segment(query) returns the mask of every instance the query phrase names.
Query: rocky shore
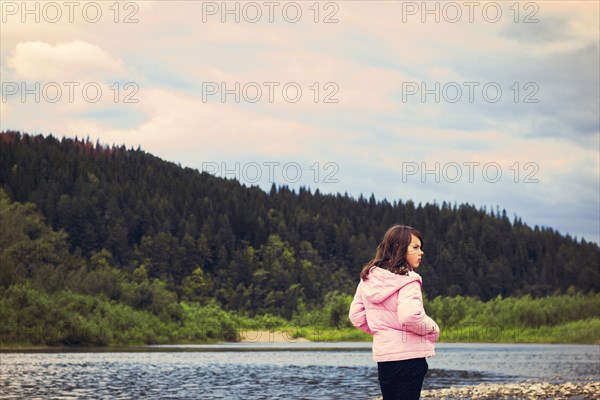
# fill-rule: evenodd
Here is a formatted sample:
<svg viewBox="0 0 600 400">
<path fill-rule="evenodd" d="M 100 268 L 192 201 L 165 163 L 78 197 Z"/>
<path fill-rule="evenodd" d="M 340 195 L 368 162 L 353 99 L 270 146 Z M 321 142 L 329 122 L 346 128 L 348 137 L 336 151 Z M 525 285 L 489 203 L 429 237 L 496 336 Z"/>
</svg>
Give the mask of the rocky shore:
<svg viewBox="0 0 600 400">
<path fill-rule="evenodd" d="M 500 399 L 523 400 L 544 400 L 548 399 L 557 400 L 568 399 L 589 400 L 600 399 L 600 382 L 593 382 L 552 384 L 547 382 L 537 383 L 527 383 L 483 384 L 472 386 L 455 387 L 431 390 L 423 390 L 421 394 L 421 399 L 485 400 Z"/>
</svg>

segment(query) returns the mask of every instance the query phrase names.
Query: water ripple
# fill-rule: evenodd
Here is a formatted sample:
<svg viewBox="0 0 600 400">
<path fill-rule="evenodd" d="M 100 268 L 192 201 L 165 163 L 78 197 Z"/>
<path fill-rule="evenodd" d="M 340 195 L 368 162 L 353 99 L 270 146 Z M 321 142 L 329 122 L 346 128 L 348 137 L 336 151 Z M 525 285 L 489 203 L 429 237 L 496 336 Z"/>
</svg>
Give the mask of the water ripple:
<svg viewBox="0 0 600 400">
<path fill-rule="evenodd" d="M 326 351 L 168 351 L 164 349 L 159 352 L 83 352 L 61 353 L 0 353 L 0 399 L 46 399 L 130 399 L 134 398 L 155 399 L 229 399 L 233 398 L 256 399 L 291 398 L 297 399 L 372 398 L 380 395 L 376 367 L 369 351 L 330 350 Z M 441 345 L 436 357 L 428 360 L 430 368 L 425 380 L 424 389 L 430 389 L 487 382 L 517 382 L 530 378 L 551 377 L 558 371 L 565 376 L 598 377 L 598 347 L 556 347 L 542 351 L 538 348 L 488 348 Z M 557 359 L 564 363 L 555 364 Z"/>
</svg>

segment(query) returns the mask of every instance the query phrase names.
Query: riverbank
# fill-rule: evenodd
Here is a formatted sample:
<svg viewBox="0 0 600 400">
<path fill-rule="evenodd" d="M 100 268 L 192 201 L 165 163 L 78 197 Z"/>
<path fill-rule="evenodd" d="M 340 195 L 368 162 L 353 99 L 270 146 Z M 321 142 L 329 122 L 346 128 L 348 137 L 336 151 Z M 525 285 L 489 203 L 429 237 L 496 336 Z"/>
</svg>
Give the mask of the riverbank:
<svg viewBox="0 0 600 400">
<path fill-rule="evenodd" d="M 70 347 L 121 346 L 151 344 L 211 344 L 227 342 L 245 342 L 249 343 L 286 342 L 290 343 L 305 342 L 372 342 L 372 336 L 354 328 L 335 328 L 321 325 L 307 326 L 296 326 L 279 319 L 270 324 L 258 319 L 251 319 L 238 323 L 220 321 L 199 323 L 191 327 L 187 327 L 179 334 L 156 337 L 148 334 L 144 327 L 129 327 L 116 332 L 100 329 L 68 329 L 61 340 L 58 328 L 47 332 L 41 326 L 32 328 L 13 327 L 5 326 L 0 329 L 0 351 L 18 348 L 38 348 L 66 346 Z M 589 320 L 568 322 L 557 326 L 519 329 L 490 325 L 466 324 L 462 326 L 443 326 L 438 343 L 485 343 L 508 344 L 589 344 L 600 345 L 600 318 L 594 318 Z"/>
<path fill-rule="evenodd" d="M 421 399 L 449 399 L 472 400 L 513 399 L 541 400 L 550 399 L 554 400 L 571 399 L 593 400 L 600 399 L 600 381 L 593 382 L 552 384 L 548 382 L 534 383 L 530 382 L 524 383 L 484 384 L 471 386 L 455 387 L 431 390 L 423 390 L 421 394 Z M 382 397 L 375 399 L 376 400 L 381 400 Z"/>
<path fill-rule="evenodd" d="M 442 326 L 438 343 L 495 343 L 518 344 L 600 344 L 600 317 L 586 320 L 569 322 L 555 326 L 523 327 L 518 328 L 502 326 L 501 324 L 487 324 L 467 323 L 460 325 Z M 372 340 L 372 336 L 354 328 L 344 328 L 340 329 L 321 326 L 311 327 L 287 327 L 288 336 L 295 338 L 302 337 L 312 341 L 348 341 L 367 342 Z"/>
<path fill-rule="evenodd" d="M 290 343 L 309 342 L 311 341 L 303 337 L 294 337 L 287 331 L 248 330 L 240 332 L 239 338 L 241 343 Z"/>
<path fill-rule="evenodd" d="M 13 345 L 84 346 L 121 346 L 145 344 L 206 344 L 218 342 L 238 342 L 243 331 L 264 331 L 287 332 L 287 337 L 277 339 L 292 342 L 300 338 L 315 342 L 370 342 L 371 336 L 351 326 L 346 313 L 353 297 L 339 294 L 317 309 L 299 310 L 289 319 L 269 314 L 250 316 L 242 312 L 223 309 L 214 301 L 204 305 L 192 302 L 182 302 L 166 307 L 162 304 L 153 312 L 99 297 L 66 291 L 53 293 L 43 293 L 27 285 L 17 285 L 0 297 L 2 323 L 0 327 L 0 348 Z M 586 295 L 560 295 L 543 298 L 498 298 L 485 302 L 472 298 L 453 297 L 443 298 L 437 297 L 426 304 L 429 313 L 441 327 L 439 342 L 458 343 L 541 343 L 564 344 L 600 344 L 600 317 L 597 306 L 600 294 L 592 293 Z M 262 341 L 274 341 L 268 337 Z M 44 310 L 35 313 L 31 310 Z"/>
</svg>

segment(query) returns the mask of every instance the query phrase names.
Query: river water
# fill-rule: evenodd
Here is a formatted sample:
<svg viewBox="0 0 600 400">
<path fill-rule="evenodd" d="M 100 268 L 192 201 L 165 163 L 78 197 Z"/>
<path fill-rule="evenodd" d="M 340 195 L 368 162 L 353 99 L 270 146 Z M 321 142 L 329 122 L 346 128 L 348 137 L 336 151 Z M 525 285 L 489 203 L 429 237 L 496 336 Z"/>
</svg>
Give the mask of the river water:
<svg viewBox="0 0 600 400">
<path fill-rule="evenodd" d="M 29 351 L 25 352 L 12 351 L 0 353 L 0 399 L 81 399 L 85 398 L 104 399 L 160 398 L 167 399 L 370 399 L 380 395 L 375 362 L 371 358 L 370 343 L 236 343 L 217 345 L 134 346 L 124 348 Z M 424 382 L 424 389 L 495 382 L 549 381 L 554 382 L 600 380 L 600 345 L 564 345 L 473 343 L 460 344 L 437 343 L 436 356 L 428 359 L 429 369 Z"/>
</svg>

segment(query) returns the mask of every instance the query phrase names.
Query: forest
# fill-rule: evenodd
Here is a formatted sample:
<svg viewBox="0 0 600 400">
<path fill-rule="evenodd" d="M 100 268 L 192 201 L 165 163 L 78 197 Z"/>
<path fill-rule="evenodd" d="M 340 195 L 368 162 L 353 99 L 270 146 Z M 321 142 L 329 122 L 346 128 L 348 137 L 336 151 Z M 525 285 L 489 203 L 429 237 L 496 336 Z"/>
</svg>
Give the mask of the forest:
<svg viewBox="0 0 600 400">
<path fill-rule="evenodd" d="M 4 342 L 83 343 L 203 341 L 225 335 L 227 340 L 236 340 L 236 328 L 260 325 L 282 326 L 291 322 L 297 327 L 318 324 L 339 329 L 349 328 L 344 314 L 354 292 L 362 266 L 370 260 L 387 227 L 397 223 L 412 225 L 424 235 L 425 262 L 420 266 L 428 310 L 442 319 L 448 312 L 453 324 L 478 320 L 473 310 L 488 307 L 499 299 L 524 302 L 528 311 L 513 317 L 513 324 L 541 327 L 592 319 L 596 330 L 587 341 L 598 340 L 600 247 L 594 243 L 564 235 L 549 227 L 529 226 L 516 215 L 511 219 L 496 205 L 480 208 L 467 204 L 415 204 L 409 199 L 375 200 L 374 196 L 354 198 L 344 194 L 325 194 L 302 187 L 297 192 L 285 185 L 273 185 L 269 192 L 165 161 L 140 149 L 94 143 L 87 139 L 61 138 L 7 131 L 0 134 L 0 315 Z M 108 332 L 121 332 L 122 338 L 109 337 Z M 556 311 L 557 303 L 574 306 Z"/>
</svg>

